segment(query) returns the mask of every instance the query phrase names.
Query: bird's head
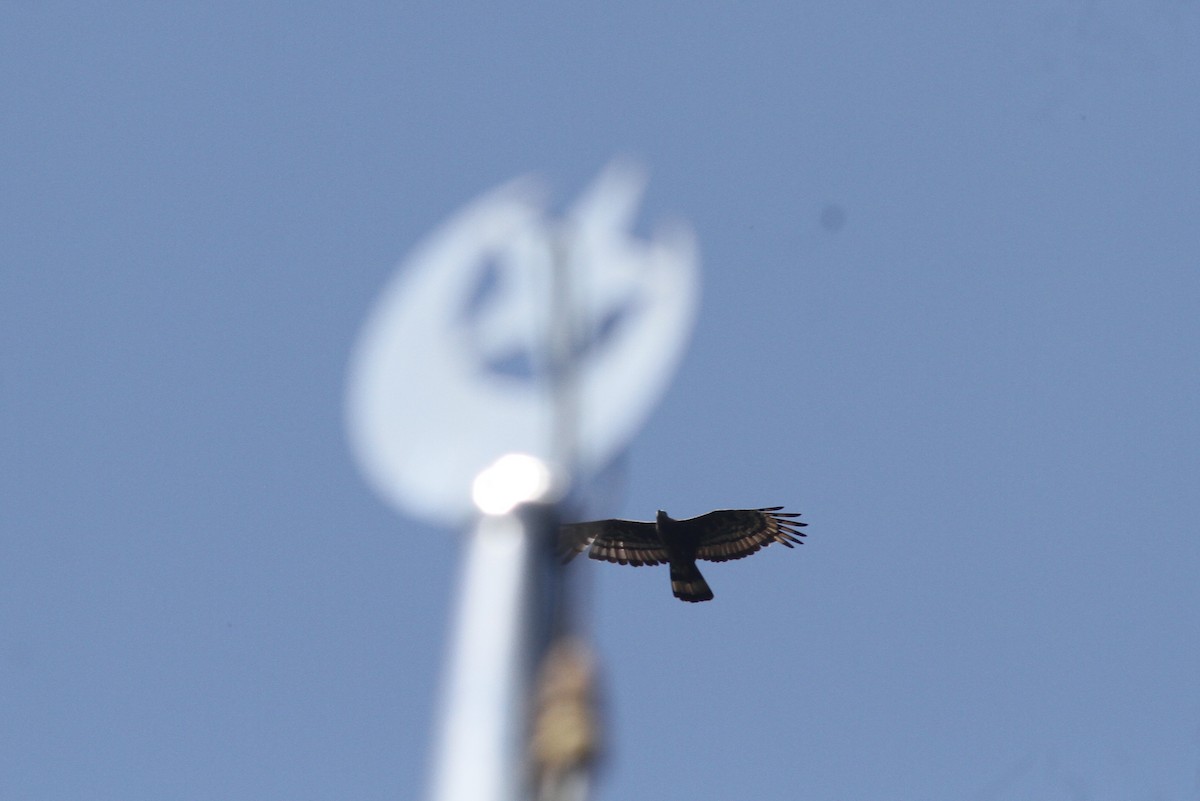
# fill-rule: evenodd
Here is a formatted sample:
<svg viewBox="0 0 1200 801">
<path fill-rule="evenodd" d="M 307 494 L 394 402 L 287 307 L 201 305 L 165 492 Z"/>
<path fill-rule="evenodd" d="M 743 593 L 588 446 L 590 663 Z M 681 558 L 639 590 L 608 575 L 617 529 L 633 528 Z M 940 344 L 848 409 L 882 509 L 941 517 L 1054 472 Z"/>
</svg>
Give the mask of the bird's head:
<svg viewBox="0 0 1200 801">
<path fill-rule="evenodd" d="M 666 521 L 670 521 L 671 519 L 665 511 L 661 510 L 657 511 L 656 521 L 660 524 Z"/>
</svg>

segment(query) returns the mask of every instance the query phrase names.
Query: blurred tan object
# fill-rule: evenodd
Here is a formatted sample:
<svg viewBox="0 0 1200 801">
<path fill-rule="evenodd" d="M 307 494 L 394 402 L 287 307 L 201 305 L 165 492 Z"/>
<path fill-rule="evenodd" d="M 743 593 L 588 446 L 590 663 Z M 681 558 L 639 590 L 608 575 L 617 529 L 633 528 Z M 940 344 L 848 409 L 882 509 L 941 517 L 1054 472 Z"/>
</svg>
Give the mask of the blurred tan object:
<svg viewBox="0 0 1200 801">
<path fill-rule="evenodd" d="M 588 770 L 599 752 L 599 724 L 597 718 L 594 662 L 590 649 L 579 638 L 561 638 L 548 649 L 538 678 L 531 735 L 530 752 L 533 785 L 538 801 L 577 801 L 586 797 Z"/>
</svg>

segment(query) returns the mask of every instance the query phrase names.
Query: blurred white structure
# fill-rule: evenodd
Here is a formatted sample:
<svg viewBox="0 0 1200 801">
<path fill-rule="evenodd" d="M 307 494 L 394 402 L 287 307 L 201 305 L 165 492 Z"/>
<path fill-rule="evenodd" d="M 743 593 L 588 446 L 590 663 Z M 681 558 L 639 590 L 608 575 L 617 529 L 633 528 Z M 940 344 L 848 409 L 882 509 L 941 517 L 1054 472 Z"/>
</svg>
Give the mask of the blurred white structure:
<svg viewBox="0 0 1200 801">
<path fill-rule="evenodd" d="M 367 479 L 384 498 L 403 511 L 442 524 L 463 525 L 474 512 L 470 488 L 477 474 L 505 453 L 526 453 L 553 463 L 558 452 L 554 395 L 550 382 L 537 379 L 549 371 L 556 311 L 567 316 L 578 338 L 565 344 L 574 361 L 576 406 L 572 470 L 585 476 L 599 471 L 626 446 L 668 384 L 687 341 L 699 299 L 693 236 L 682 225 L 669 226 L 649 241 L 631 237 L 629 231 L 644 184 L 642 173 L 627 165 L 609 166 L 561 220 L 548 220 L 540 209 L 542 192 L 531 178 L 512 182 L 471 203 L 420 246 L 395 275 L 368 318 L 353 353 L 348 381 L 347 416 L 350 440 Z M 552 300 L 565 294 L 566 310 Z M 555 291 L 556 267 L 563 280 Z"/>
<path fill-rule="evenodd" d="M 511 801 L 523 795 L 524 730 L 531 669 L 530 586 L 535 538 L 518 515 L 484 516 L 471 536 L 462 575 L 436 748 L 431 798 L 440 801 Z"/>
<path fill-rule="evenodd" d="M 571 631 L 561 604 L 563 572 L 554 555 L 559 500 L 602 469 L 624 449 L 668 384 L 688 338 L 699 299 L 693 237 L 679 225 L 646 242 L 629 234 L 644 182 L 641 172 L 621 163 L 607 168 L 560 222 L 545 219 L 537 185 L 528 178 L 505 185 L 470 204 L 420 247 L 386 289 L 366 324 L 352 357 L 347 400 L 349 436 L 365 475 L 382 497 L 403 511 L 443 524 L 478 520 L 469 539 L 453 634 L 431 786 L 433 801 L 510 801 L 536 793 L 546 801 L 569 801 L 587 794 L 586 762 L 596 743 L 590 691 L 591 663 L 583 644 L 565 638 L 552 650 L 551 641 Z M 534 676 L 544 685 L 534 694 Z"/>
</svg>

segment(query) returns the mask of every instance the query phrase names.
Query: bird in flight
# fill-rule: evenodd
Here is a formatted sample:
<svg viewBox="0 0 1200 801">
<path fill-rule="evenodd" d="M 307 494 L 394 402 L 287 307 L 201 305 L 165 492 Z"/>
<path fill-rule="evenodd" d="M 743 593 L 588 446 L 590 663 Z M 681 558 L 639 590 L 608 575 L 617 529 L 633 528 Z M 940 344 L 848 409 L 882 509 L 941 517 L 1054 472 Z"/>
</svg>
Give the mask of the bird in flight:
<svg viewBox="0 0 1200 801">
<path fill-rule="evenodd" d="M 560 530 L 559 549 L 565 563 L 586 549 L 591 559 L 635 566 L 669 564 L 673 595 L 685 602 L 709 601 L 715 596 L 696 565 L 697 558 L 717 562 L 743 558 L 776 541 L 790 548 L 803 543 L 804 532 L 798 530 L 808 524 L 794 520 L 800 513 L 783 512 L 781 506 L 746 510 L 720 510 L 685 520 L 675 520 L 659 509 L 655 523 L 612 519 L 562 525 Z"/>
</svg>

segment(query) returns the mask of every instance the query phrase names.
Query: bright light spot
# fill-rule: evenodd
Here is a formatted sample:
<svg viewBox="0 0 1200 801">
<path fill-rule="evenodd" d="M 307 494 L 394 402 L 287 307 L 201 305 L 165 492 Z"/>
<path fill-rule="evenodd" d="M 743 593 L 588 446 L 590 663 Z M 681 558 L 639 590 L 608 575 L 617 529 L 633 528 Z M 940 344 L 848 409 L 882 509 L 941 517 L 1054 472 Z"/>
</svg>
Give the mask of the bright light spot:
<svg viewBox="0 0 1200 801">
<path fill-rule="evenodd" d="M 475 504 L 484 514 L 497 515 L 506 514 L 522 502 L 544 500 L 553 487 L 553 476 L 546 464 L 535 457 L 525 454 L 507 454 L 477 475 L 472 486 L 472 496 Z"/>
</svg>

